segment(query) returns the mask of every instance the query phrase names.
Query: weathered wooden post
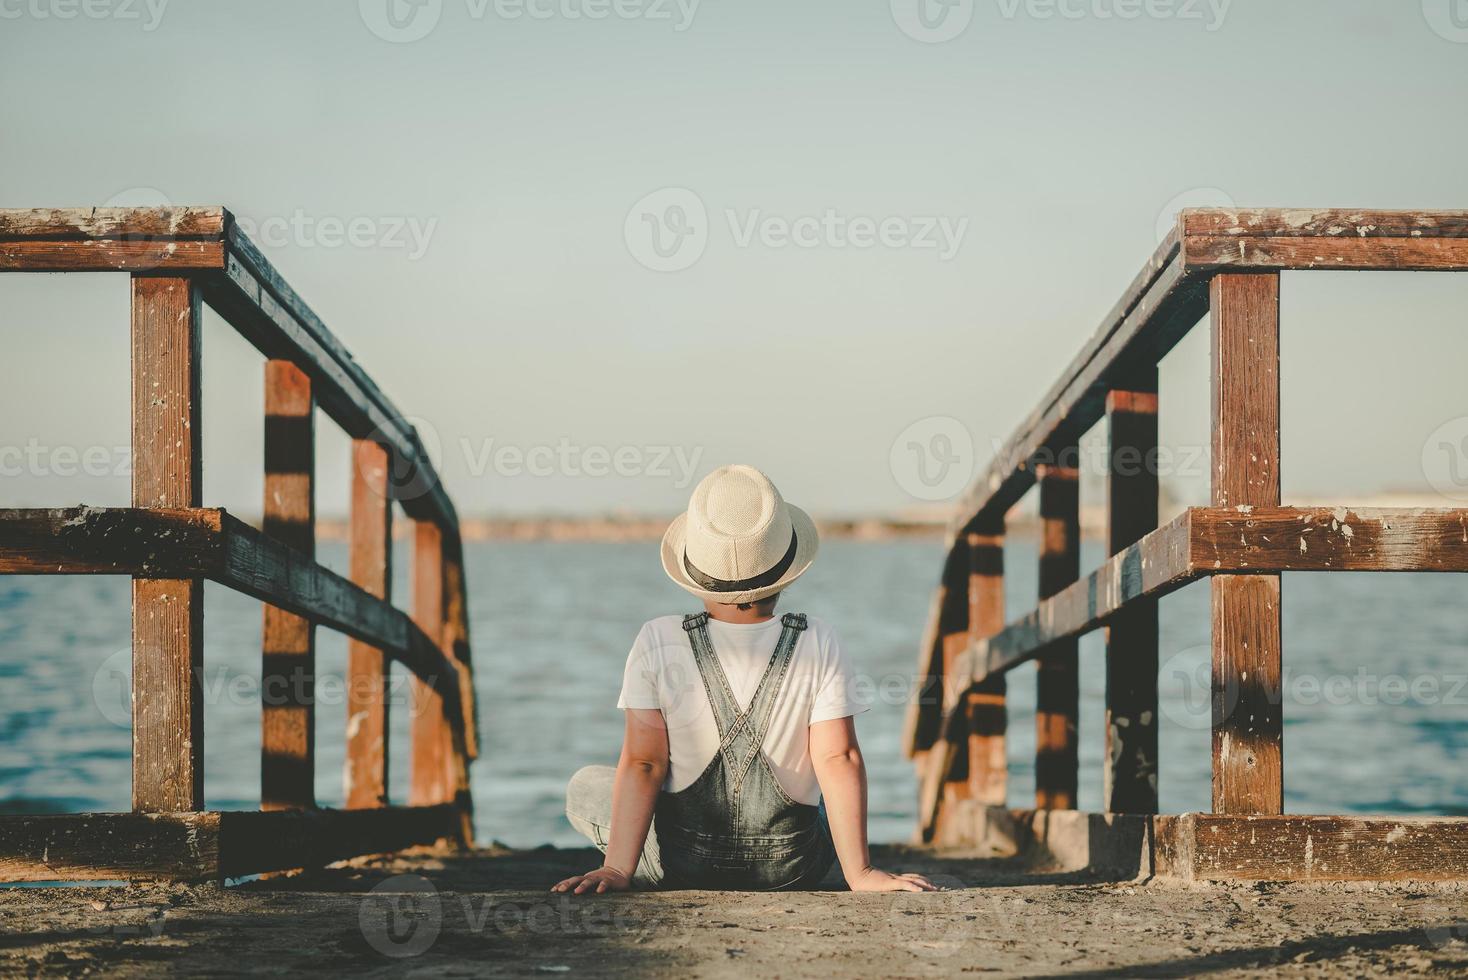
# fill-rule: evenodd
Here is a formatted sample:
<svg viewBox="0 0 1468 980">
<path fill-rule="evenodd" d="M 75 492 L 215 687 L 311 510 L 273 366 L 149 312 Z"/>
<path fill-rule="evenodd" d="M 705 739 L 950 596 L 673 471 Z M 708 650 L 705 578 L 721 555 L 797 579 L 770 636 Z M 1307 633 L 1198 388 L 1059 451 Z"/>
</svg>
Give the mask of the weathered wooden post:
<svg viewBox="0 0 1468 980">
<path fill-rule="evenodd" d="M 446 678 L 439 676 L 432 683 L 415 675 L 413 683 L 409 805 L 429 805 L 450 802 L 454 797 L 452 738 L 442 691 Z M 415 521 L 415 540 L 412 571 L 413 619 L 432 644 L 441 651 L 444 647 L 445 619 L 444 563 L 442 532 L 432 521 Z"/>
<path fill-rule="evenodd" d="M 1252 575 L 1216 575 L 1212 578 L 1213 808 L 1217 814 L 1277 814 L 1282 812 L 1281 575 Z M 1280 505 L 1279 272 L 1218 274 L 1210 283 L 1212 423 L 1213 445 L 1212 503 L 1216 507 L 1244 510 Z"/>
<path fill-rule="evenodd" d="M 1007 680 L 1002 671 L 975 686 L 968 696 L 967 709 L 969 724 L 969 796 L 984 805 L 1003 806 L 1007 805 Z M 1004 593 L 1004 527 L 1002 519 L 992 525 L 967 535 L 969 564 L 968 587 L 968 644 L 991 637 L 1005 626 Z"/>
<path fill-rule="evenodd" d="M 153 812 L 202 810 L 203 806 L 202 579 L 134 578 L 132 585 L 132 676 L 133 810 Z M 131 324 L 132 506 L 142 508 L 199 507 L 202 499 L 200 366 L 201 362 L 200 293 L 187 277 L 135 274 L 131 278 Z"/>
<path fill-rule="evenodd" d="M 384 807 L 388 801 L 388 659 L 381 649 L 353 638 L 348 649 L 345 801 L 348 808 Z M 349 558 L 351 580 L 370 594 L 387 601 L 391 594 L 392 543 L 392 503 L 389 495 L 387 450 L 372 440 L 353 440 L 353 458 Z"/>
<path fill-rule="evenodd" d="M 1078 638 L 1071 638 L 1054 645 L 1038 660 L 1036 723 L 1036 807 L 1040 809 L 1073 809 L 1077 806 L 1079 683 Z M 1068 463 L 1080 461 L 1077 447 L 1070 446 L 1059 455 L 1056 465 L 1043 466 L 1038 473 L 1042 530 L 1039 577 L 1039 599 L 1053 597 L 1079 578 L 1080 566 L 1079 468 Z"/>
<path fill-rule="evenodd" d="M 314 807 L 314 694 L 315 668 L 314 623 L 266 603 L 263 609 L 262 656 L 261 809 L 306 809 Z M 264 498 L 263 531 L 309 559 L 315 556 L 314 453 L 314 401 L 310 377 L 288 359 L 270 359 L 265 364 Z"/>
<path fill-rule="evenodd" d="M 1107 634 L 1104 798 L 1106 813 L 1156 813 L 1158 809 L 1158 672 L 1159 628 L 1157 600 L 1144 597 L 1126 605 L 1113 618 Z M 1109 434 L 1108 481 L 1108 552 L 1114 556 L 1158 527 L 1159 485 L 1157 468 L 1158 420 L 1157 369 L 1153 367 L 1137 373 L 1127 386 L 1109 391 L 1106 403 Z"/>
</svg>

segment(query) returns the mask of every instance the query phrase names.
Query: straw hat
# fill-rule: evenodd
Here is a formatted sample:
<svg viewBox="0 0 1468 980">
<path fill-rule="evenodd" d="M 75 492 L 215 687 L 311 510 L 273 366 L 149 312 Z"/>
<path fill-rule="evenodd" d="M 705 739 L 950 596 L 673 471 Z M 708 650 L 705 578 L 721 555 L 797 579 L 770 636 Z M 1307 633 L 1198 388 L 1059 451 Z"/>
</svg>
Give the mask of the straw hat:
<svg viewBox="0 0 1468 980">
<path fill-rule="evenodd" d="M 807 570 L 817 554 L 819 543 L 816 525 L 804 511 L 786 503 L 766 475 L 750 465 L 732 465 L 719 468 L 701 481 L 693 491 L 687 512 L 674 520 L 663 537 L 661 551 L 664 570 L 676 584 L 702 599 L 729 604 L 754 602 L 783 590 Z"/>
</svg>

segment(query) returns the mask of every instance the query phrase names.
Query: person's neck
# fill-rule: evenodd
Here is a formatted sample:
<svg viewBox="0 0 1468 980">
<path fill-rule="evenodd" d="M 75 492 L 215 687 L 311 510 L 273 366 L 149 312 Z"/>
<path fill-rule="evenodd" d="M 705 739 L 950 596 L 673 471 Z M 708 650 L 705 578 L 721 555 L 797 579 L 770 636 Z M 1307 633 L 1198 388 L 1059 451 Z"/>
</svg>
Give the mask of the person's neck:
<svg viewBox="0 0 1468 980">
<path fill-rule="evenodd" d="M 745 610 L 739 609 L 737 605 L 731 605 L 706 602 L 705 608 L 711 619 L 732 624 L 756 624 L 770 621 L 775 618 L 773 612 L 767 614 L 760 612 L 758 608 L 752 608 Z"/>
</svg>

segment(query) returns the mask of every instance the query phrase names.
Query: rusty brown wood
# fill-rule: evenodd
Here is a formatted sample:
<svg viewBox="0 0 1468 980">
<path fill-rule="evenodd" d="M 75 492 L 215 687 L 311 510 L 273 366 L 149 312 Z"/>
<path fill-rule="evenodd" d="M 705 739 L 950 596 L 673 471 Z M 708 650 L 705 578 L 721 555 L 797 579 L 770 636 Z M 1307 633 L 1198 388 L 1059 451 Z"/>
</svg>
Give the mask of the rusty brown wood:
<svg viewBox="0 0 1468 980">
<path fill-rule="evenodd" d="M 139 811 L 182 811 L 202 809 L 204 741 L 202 683 L 203 586 L 200 578 L 135 578 L 132 591 L 132 675 L 133 809 Z M 141 275 L 132 277 L 132 500 L 135 507 L 198 507 L 202 489 L 200 366 L 200 298 L 192 283 L 186 278 Z"/>
<path fill-rule="evenodd" d="M 417 676 L 444 688 L 455 706 L 459 685 L 457 665 L 406 614 L 342 577 L 218 509 L 192 509 L 72 508 L 68 509 L 0 510 L 0 574 L 127 574 L 150 577 L 200 576 L 386 650 Z"/>
<path fill-rule="evenodd" d="M 1079 667 L 1077 640 L 1073 638 L 1053 644 L 1038 660 L 1036 703 L 1036 807 L 1040 809 L 1073 809 L 1077 806 L 1078 776 Z M 1042 600 L 1058 594 L 1078 579 L 1080 570 L 1080 471 L 1073 466 L 1044 467 L 1038 474 L 1042 528 L 1039 577 L 1039 595 Z"/>
<path fill-rule="evenodd" d="M 1283 804 L 1283 744 L 1281 691 L 1281 581 L 1277 573 L 1245 576 L 1221 574 L 1212 578 L 1213 688 L 1213 810 L 1220 814 L 1278 814 Z M 1279 273 L 1231 273 L 1215 276 L 1211 287 L 1213 478 L 1213 503 L 1216 508 L 1278 507 L 1280 496 Z"/>
<path fill-rule="evenodd" d="M 389 716 L 388 683 L 389 660 L 380 647 L 354 639 L 349 642 L 346 753 L 344 773 L 346 807 L 357 808 L 386 806 L 388 801 L 389 759 L 387 748 Z M 392 506 L 388 494 L 388 453 L 371 440 L 356 440 L 353 444 L 350 550 L 349 562 L 352 582 L 369 594 L 384 600 L 390 598 L 392 549 L 391 544 Z"/>
<path fill-rule="evenodd" d="M 415 806 L 445 803 L 455 800 L 456 778 L 453 767 L 453 748 L 446 719 L 443 690 L 420 677 L 413 682 L 409 803 Z M 413 618 L 419 630 L 441 650 L 445 631 L 444 572 L 442 532 L 431 522 L 417 521 L 412 566 Z M 456 672 L 453 679 L 456 691 L 458 682 Z"/>
<path fill-rule="evenodd" d="M 1156 813 L 1158 808 L 1158 691 L 1159 625 L 1157 600 L 1142 596 L 1118 609 L 1107 626 L 1103 784 L 1103 809 L 1115 813 Z M 1157 528 L 1159 500 L 1158 457 L 1158 382 L 1156 367 L 1135 372 L 1128 380 L 1128 388 L 1111 390 L 1106 402 L 1109 440 L 1108 467 L 1108 551 L 1114 555 L 1135 544 Z"/>
<path fill-rule="evenodd" d="M 31 816 L 0 816 L 0 881 L 17 882 L 157 879 L 207 881 L 267 872 L 322 866 L 333 861 L 458 838 L 460 813 L 454 806 L 416 808 L 393 807 L 368 810 L 301 810 L 268 812 L 104 813 Z"/>
<path fill-rule="evenodd" d="M 1003 674 L 996 674 L 973 687 L 967 694 L 969 777 L 969 788 L 965 796 L 986 805 L 1005 805 L 1007 798 L 1007 682 Z M 1004 540 L 1002 527 L 986 529 L 988 533 L 970 533 L 967 537 L 969 559 L 967 632 L 960 647 L 955 652 L 955 659 L 972 643 L 999 632 L 1004 626 Z"/>
<path fill-rule="evenodd" d="M 315 625 L 307 618 L 265 603 L 262 630 L 261 807 L 266 810 L 314 807 L 315 717 Z M 265 364 L 264 481 L 263 532 L 306 558 L 315 558 L 314 472 L 315 468 L 314 403 L 310 378 L 290 361 L 273 359 Z"/>
</svg>

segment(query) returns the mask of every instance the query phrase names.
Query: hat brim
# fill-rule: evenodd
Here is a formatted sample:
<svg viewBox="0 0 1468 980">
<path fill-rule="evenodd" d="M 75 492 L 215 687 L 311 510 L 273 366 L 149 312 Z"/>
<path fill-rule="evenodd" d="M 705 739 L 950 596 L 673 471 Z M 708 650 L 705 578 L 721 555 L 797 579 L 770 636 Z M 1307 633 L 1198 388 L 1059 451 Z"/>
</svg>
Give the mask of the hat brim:
<svg viewBox="0 0 1468 980">
<path fill-rule="evenodd" d="M 784 590 L 809 569 L 819 550 L 819 534 L 815 523 L 803 509 L 787 504 L 796 537 L 796 555 L 790 567 L 778 582 L 760 588 L 736 593 L 708 591 L 689 579 L 683 566 L 685 535 L 687 515 L 682 513 L 672 522 L 662 538 L 661 554 L 664 570 L 671 580 L 680 587 L 699 598 L 722 604 L 737 604 L 754 602 Z"/>
</svg>

